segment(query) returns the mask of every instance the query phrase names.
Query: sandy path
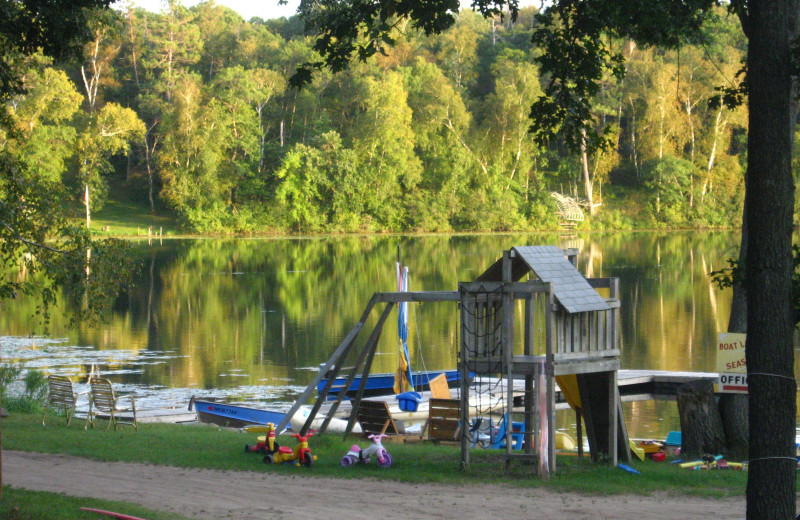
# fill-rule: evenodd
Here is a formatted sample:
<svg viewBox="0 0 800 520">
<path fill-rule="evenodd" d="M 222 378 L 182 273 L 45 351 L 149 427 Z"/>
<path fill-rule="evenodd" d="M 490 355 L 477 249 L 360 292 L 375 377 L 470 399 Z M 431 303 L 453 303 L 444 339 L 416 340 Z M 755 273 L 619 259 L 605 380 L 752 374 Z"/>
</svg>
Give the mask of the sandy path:
<svg viewBox="0 0 800 520">
<path fill-rule="evenodd" d="M 625 496 L 598 497 L 495 485 L 458 486 L 435 484 L 422 485 L 370 480 L 351 480 L 305 477 L 279 478 L 265 472 L 241 472 L 200 470 L 130 463 L 103 463 L 76 457 L 3 450 L 2 457 L 2 483 L 18 488 L 64 493 L 68 495 L 129 501 L 156 510 L 176 512 L 191 518 L 216 520 L 229 519 L 253 519 L 322 520 L 327 519 L 370 520 L 392 516 L 407 519 L 471 519 L 476 518 L 597 520 L 602 519 L 675 520 L 708 519 L 710 514 L 716 520 L 745 518 L 745 498 L 716 500 L 693 497 Z"/>
</svg>

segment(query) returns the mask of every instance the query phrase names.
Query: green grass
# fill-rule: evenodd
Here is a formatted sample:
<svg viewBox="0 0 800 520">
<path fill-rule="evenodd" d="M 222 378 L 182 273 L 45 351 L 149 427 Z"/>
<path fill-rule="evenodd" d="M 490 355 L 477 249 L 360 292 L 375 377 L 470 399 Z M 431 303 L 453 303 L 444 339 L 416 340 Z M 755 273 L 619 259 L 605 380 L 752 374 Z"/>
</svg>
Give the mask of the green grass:
<svg viewBox="0 0 800 520">
<path fill-rule="evenodd" d="M 320 477 L 343 478 L 370 478 L 419 483 L 433 482 L 460 485 L 495 483 L 601 495 L 632 493 L 645 495 L 657 492 L 675 495 L 691 494 L 708 497 L 744 496 L 747 474 L 741 471 L 695 471 L 682 469 L 670 463 L 636 462 L 630 464 L 642 474 L 635 475 L 604 464 L 591 464 L 589 457 L 558 456 L 558 471 L 546 483 L 537 477 L 534 466 L 513 461 L 507 474 L 501 451 L 477 449 L 472 451 L 470 469 L 461 471 L 459 447 L 425 443 L 385 444 L 395 461 L 391 469 L 383 469 L 374 464 L 345 468 L 340 467 L 340 459 L 355 441 L 365 447 L 366 440 L 343 439 L 340 435 L 321 435 L 310 438 L 310 447 L 318 459 L 310 469 L 284 464 L 266 466 L 259 454 L 245 453 L 244 444 L 254 444 L 257 436 L 233 430 L 202 425 L 141 424 L 138 433 L 129 427 L 116 431 L 99 428 L 84 430 L 82 420 L 67 429 L 62 418 L 51 417 L 46 428 L 42 428 L 40 415 L 14 414 L 2 422 L 3 449 L 69 454 L 107 461 L 125 461 L 207 469 L 256 471 L 293 475 L 303 472 Z M 294 447 L 294 439 L 281 435 L 279 443 Z"/>
<path fill-rule="evenodd" d="M 185 517 L 173 514 L 155 511 L 124 502 L 70 497 L 61 494 L 14 489 L 8 486 L 4 486 L 0 500 L 0 518 L 8 520 L 96 520 L 108 516 L 100 516 L 96 513 L 81 511 L 81 507 L 111 511 L 150 520 L 189 520 Z"/>
<path fill-rule="evenodd" d="M 177 220 L 167 212 L 162 211 L 152 215 L 146 206 L 130 200 L 108 200 L 101 210 L 92 214 L 91 228 L 94 235 L 121 236 L 142 236 L 163 234 L 165 236 L 174 236 L 180 234 L 180 229 Z"/>
</svg>

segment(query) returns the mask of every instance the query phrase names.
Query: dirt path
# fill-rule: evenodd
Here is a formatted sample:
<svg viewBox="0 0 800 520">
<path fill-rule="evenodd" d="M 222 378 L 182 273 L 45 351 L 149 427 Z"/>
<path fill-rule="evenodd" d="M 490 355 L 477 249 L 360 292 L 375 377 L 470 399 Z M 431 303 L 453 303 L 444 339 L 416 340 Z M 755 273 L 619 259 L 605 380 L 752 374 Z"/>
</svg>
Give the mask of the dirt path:
<svg viewBox="0 0 800 520">
<path fill-rule="evenodd" d="M 103 463 L 76 457 L 13 451 L 2 451 L 2 472 L 3 484 L 18 488 L 64 493 L 68 495 L 120 500 L 136 503 L 154 510 L 177 512 L 190 518 L 216 520 L 265 518 L 295 520 L 324 520 L 328 519 L 369 520 L 391 516 L 412 519 L 445 519 L 502 518 L 591 520 L 610 519 L 662 520 L 708 519 L 710 514 L 715 520 L 742 520 L 745 516 L 744 498 L 716 500 L 693 497 L 631 496 L 598 497 L 495 485 L 458 486 L 435 484 L 406 484 L 386 481 L 330 479 L 307 477 L 278 478 L 268 473 L 200 470 L 130 463 Z"/>
</svg>

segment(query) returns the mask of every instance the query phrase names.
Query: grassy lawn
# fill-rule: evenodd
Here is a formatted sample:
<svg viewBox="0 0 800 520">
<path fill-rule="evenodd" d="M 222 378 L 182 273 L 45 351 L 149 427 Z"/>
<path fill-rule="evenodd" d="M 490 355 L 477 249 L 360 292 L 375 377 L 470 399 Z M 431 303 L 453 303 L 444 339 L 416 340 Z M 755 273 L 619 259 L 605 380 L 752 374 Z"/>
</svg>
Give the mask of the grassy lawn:
<svg viewBox="0 0 800 520">
<path fill-rule="evenodd" d="M 600 495 L 631 493 L 647 495 L 658 491 L 677 496 L 691 494 L 708 497 L 744 496 L 747 474 L 742 471 L 691 471 L 670 463 L 636 462 L 630 464 L 642 474 L 637 475 L 603 464 L 592 464 L 588 457 L 581 459 L 573 455 L 560 455 L 557 460 L 559 470 L 546 483 L 535 475 L 535 466 L 513 461 L 507 474 L 501 451 L 476 449 L 471 452 L 471 464 L 468 470 L 460 470 L 460 452 L 457 446 L 434 445 L 429 443 L 384 444 L 395 460 L 390 469 L 383 469 L 374 464 L 342 469 L 339 461 L 354 442 L 366 447 L 366 441 L 331 434 L 311 437 L 309 446 L 318 458 L 312 468 L 298 468 L 288 464 L 264 465 L 262 455 L 244 452 L 244 444 L 255 444 L 256 435 L 204 425 L 142 424 L 137 432 L 129 427 L 115 432 L 100 428 L 84 430 L 81 421 L 67 428 L 62 420 L 51 417 L 46 428 L 41 426 L 41 416 L 16 413 L 1 422 L 3 449 L 67 454 L 107 461 L 130 461 L 195 468 L 268 472 L 291 475 L 306 472 L 319 477 L 342 478 L 371 478 L 419 483 L 434 482 L 461 485 L 494 483 Z M 294 439 L 282 435 L 278 440 L 282 445 L 294 446 Z"/>
<path fill-rule="evenodd" d="M 146 207 L 128 200 L 109 200 L 101 210 L 92 214 L 91 229 L 95 235 L 110 236 L 142 236 L 163 234 L 165 236 L 174 236 L 180 234 L 179 224 L 176 219 L 165 212 L 161 212 L 152 215 Z"/>
<path fill-rule="evenodd" d="M 153 235 L 176 236 L 183 233 L 179 223 L 174 214 L 162 205 L 158 205 L 155 212 L 151 212 L 146 201 L 137 198 L 131 195 L 123 180 L 114 178 L 109 178 L 109 196 L 101 210 L 91 212 L 91 229 L 93 234 L 97 236 L 106 236 L 129 237 Z M 75 223 L 85 226 L 85 206 L 74 201 L 69 201 L 68 205 Z"/>
<path fill-rule="evenodd" d="M 2 490 L 2 499 L 0 499 L 0 518 L 8 520 L 97 520 L 110 517 L 91 512 L 82 511 L 81 507 L 117 512 L 123 512 L 128 515 L 153 520 L 189 520 L 178 515 L 150 510 L 137 505 L 114 501 L 70 497 L 60 494 L 20 490 L 4 486 Z"/>
</svg>

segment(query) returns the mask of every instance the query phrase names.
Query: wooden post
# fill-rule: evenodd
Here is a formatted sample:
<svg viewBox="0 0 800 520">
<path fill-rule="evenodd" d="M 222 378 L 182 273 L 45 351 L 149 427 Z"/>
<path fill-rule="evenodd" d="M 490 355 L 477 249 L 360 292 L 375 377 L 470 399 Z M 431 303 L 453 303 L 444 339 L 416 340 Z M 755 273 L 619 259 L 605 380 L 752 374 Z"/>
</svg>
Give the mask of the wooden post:
<svg viewBox="0 0 800 520">
<path fill-rule="evenodd" d="M 512 362 L 514 339 L 514 329 L 513 325 L 514 315 L 514 304 L 513 293 L 504 286 L 511 283 L 511 251 L 504 251 L 503 256 L 502 274 L 504 285 L 502 291 L 502 355 L 506 380 L 506 422 L 505 426 L 506 434 L 506 472 L 509 470 L 513 447 L 513 366 Z"/>
<path fill-rule="evenodd" d="M 621 414 L 618 414 L 618 406 L 622 407 L 618 396 L 617 375 L 617 370 L 607 372 L 608 395 L 609 425 L 608 437 L 609 435 L 608 446 L 608 450 L 609 456 L 612 466 L 618 465 L 618 418 Z"/>
<path fill-rule="evenodd" d="M 548 420 L 548 458 L 550 474 L 556 473 L 556 460 L 555 437 L 556 431 L 554 419 L 555 413 L 555 341 L 556 339 L 554 334 L 556 325 L 555 300 L 551 283 L 547 283 L 547 289 L 545 303 L 546 329 L 546 351 L 545 372 L 547 407 L 546 411 Z"/>
<path fill-rule="evenodd" d="M 308 399 L 313 391 L 315 390 L 317 385 L 334 364 L 338 361 L 341 356 L 342 352 L 350 347 L 358 334 L 363 327 L 377 300 L 376 294 L 373 294 L 364 311 L 359 322 L 353 328 L 326 363 L 320 369 L 315 377 L 305 390 L 292 406 L 289 411 L 279 424 L 275 430 L 279 432 L 283 430 L 290 419 Z"/>
<path fill-rule="evenodd" d="M 365 346 L 359 355 L 354 366 L 345 383 L 344 387 L 339 393 L 335 402 L 328 411 L 326 416 L 320 428 L 320 432 L 324 433 L 328 426 L 336 411 L 346 395 L 347 391 L 355 378 L 356 373 L 364 361 L 373 344 L 376 343 L 381 333 L 384 323 L 391 311 L 394 305 L 393 303 L 388 303 L 381 316 L 378 323 L 373 330 Z M 310 426 L 313 415 L 310 416 L 304 428 L 305 431 Z M 318 399 L 319 403 L 323 399 Z"/>
<path fill-rule="evenodd" d="M 531 433 L 537 430 L 534 412 L 535 392 L 534 378 L 536 377 L 536 372 L 532 373 L 526 371 L 525 378 L 524 407 L 524 436 L 525 452 L 528 456 L 534 452 L 534 439 Z M 529 293 L 525 301 L 524 344 L 524 355 L 532 357 L 534 354 L 534 333 L 535 329 L 534 302 L 533 293 Z"/>
<path fill-rule="evenodd" d="M 352 408 L 351 413 L 345 433 L 345 436 L 349 435 L 356 421 L 358 409 L 364 393 L 373 360 L 378 343 L 377 340 L 373 342 L 368 352 L 361 381 L 355 397 L 351 401 Z M 386 314 L 387 310 L 383 312 Z"/>
<path fill-rule="evenodd" d="M 468 428 L 466 424 L 468 414 L 469 392 L 468 376 L 469 372 L 467 353 L 475 351 L 475 338 L 474 334 L 476 321 L 474 318 L 475 306 L 472 301 L 472 296 L 464 287 L 459 285 L 461 313 L 461 342 L 459 356 L 459 380 L 461 419 L 463 424 L 460 444 L 462 469 L 468 468 L 470 463 L 470 455 L 467 435 L 463 434 Z"/>
</svg>

